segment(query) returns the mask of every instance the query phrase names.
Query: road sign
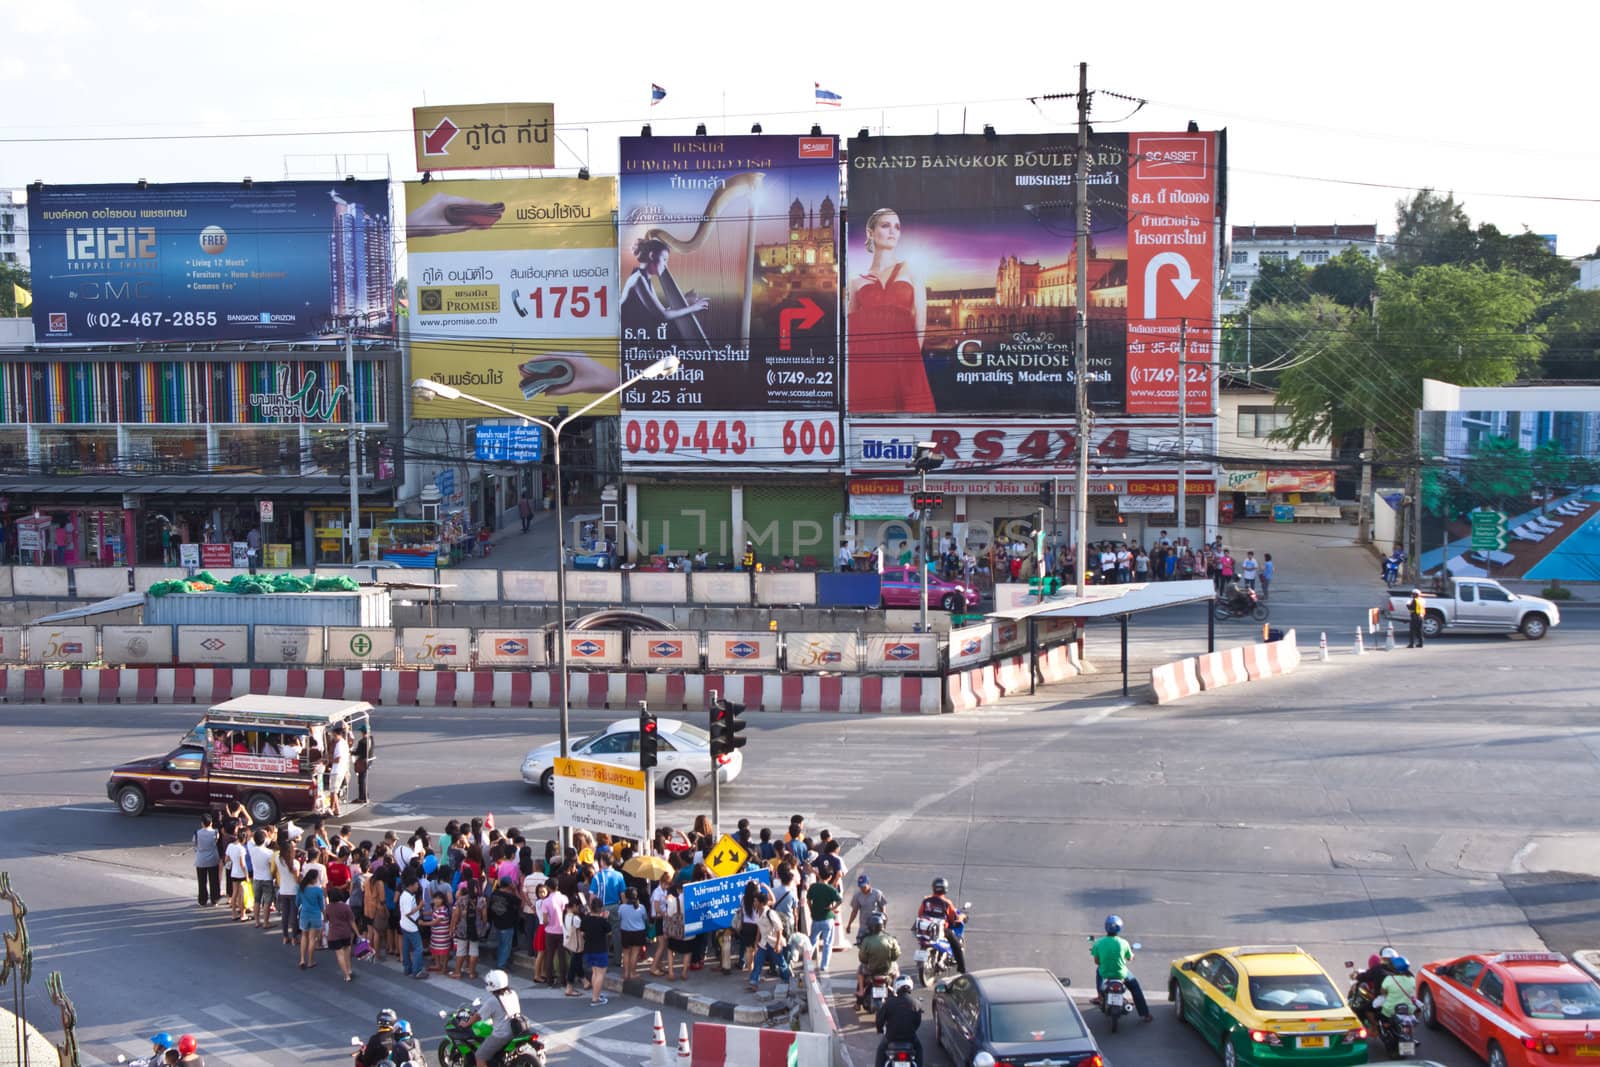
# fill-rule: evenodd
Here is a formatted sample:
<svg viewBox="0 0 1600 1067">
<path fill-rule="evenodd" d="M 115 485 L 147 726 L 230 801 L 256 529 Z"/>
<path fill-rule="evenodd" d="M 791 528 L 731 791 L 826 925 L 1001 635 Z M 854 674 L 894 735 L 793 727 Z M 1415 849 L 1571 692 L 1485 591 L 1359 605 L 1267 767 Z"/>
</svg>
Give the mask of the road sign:
<svg viewBox="0 0 1600 1067">
<path fill-rule="evenodd" d="M 706 858 L 706 864 L 712 872 L 720 876 L 730 876 L 743 870 L 749 860 L 749 852 L 729 835 L 724 834 Z"/>
<path fill-rule="evenodd" d="M 646 810 L 647 772 L 598 762 L 559 758 L 554 761 L 554 814 L 559 825 L 609 833 L 635 840 L 648 839 Z"/>
<path fill-rule="evenodd" d="M 475 447 L 475 458 L 484 461 L 540 462 L 542 458 L 542 428 L 537 426 L 480 425 L 476 428 Z"/>
<path fill-rule="evenodd" d="M 274 519 L 274 505 L 273 501 L 267 500 L 263 500 L 259 502 L 260 521 L 263 523 L 271 523 Z"/>
<path fill-rule="evenodd" d="M 1507 518 L 1501 511 L 1477 510 L 1469 514 L 1472 526 L 1471 545 L 1472 550 L 1481 552 L 1494 551 L 1503 551 L 1507 544 Z"/>
<path fill-rule="evenodd" d="M 692 937 L 706 931 L 732 928 L 741 911 L 744 888 L 751 881 L 771 887 L 771 871 L 763 867 L 754 872 L 742 872 L 729 876 L 708 881 L 684 883 L 682 894 L 686 936 Z"/>
</svg>

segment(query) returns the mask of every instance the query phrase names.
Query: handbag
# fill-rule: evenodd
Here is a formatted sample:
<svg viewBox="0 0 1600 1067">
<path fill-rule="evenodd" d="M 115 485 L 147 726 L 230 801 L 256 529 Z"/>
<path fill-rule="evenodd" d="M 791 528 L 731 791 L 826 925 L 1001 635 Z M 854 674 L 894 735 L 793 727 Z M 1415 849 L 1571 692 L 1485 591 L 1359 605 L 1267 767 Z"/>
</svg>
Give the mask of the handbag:
<svg viewBox="0 0 1600 1067">
<path fill-rule="evenodd" d="M 243 906 L 245 910 L 250 910 L 255 907 L 254 884 L 251 880 L 246 880 L 242 882 L 243 892 Z"/>
<path fill-rule="evenodd" d="M 358 937 L 354 943 L 352 950 L 353 959 L 364 960 L 370 958 L 375 954 L 370 940 L 364 937 Z"/>
</svg>

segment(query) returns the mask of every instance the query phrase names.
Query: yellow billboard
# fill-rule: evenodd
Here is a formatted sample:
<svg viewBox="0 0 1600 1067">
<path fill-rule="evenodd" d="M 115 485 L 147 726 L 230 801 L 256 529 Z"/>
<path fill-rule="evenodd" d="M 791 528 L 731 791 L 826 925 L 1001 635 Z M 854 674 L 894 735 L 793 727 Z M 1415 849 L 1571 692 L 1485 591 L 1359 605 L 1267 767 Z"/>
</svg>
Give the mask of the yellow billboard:
<svg viewBox="0 0 1600 1067">
<path fill-rule="evenodd" d="M 513 167 L 547 168 L 554 167 L 554 136 L 553 103 L 495 103 L 413 108 L 413 126 L 416 166 L 419 171 Z"/>
<path fill-rule="evenodd" d="M 406 223 L 413 375 L 449 385 L 519 412 L 549 418 L 562 407 L 575 411 L 618 385 L 618 262 L 614 216 L 617 200 L 616 180 L 551 178 L 414 182 L 406 185 Z M 417 403 L 414 414 L 421 418 L 484 418 L 494 414 L 469 400 Z M 617 414 L 616 398 L 596 409 L 596 414 Z"/>
</svg>

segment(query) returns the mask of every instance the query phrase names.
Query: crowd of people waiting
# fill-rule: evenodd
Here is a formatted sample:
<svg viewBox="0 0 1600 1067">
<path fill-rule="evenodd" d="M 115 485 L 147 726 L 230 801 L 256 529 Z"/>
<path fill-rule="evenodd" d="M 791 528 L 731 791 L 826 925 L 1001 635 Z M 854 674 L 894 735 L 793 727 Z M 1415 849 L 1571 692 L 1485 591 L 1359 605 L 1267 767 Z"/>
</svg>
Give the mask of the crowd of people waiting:
<svg viewBox="0 0 1600 1067">
<path fill-rule="evenodd" d="M 476 980 L 480 963 L 503 972 L 517 951 L 531 956 L 536 985 L 563 988 L 566 995 L 606 1004 L 604 978 L 615 962 L 626 981 L 648 973 L 676 982 L 705 967 L 712 934 L 686 935 L 683 886 L 715 877 L 704 861 L 719 837 L 707 816 L 699 816 L 687 834 L 662 825 L 648 844 L 575 829 L 566 849 L 552 838 L 537 848 L 515 827 L 500 831 L 492 815 L 449 821 L 438 835 L 421 826 L 404 838 L 390 830 L 379 840 L 357 840 L 350 826 L 331 827 L 322 819 L 254 826 L 241 805 L 203 815 L 194 839 L 199 907 L 214 907 L 227 900 L 233 920 L 270 930 L 275 919 L 284 945 L 297 948 L 300 969 L 316 968 L 318 949 L 330 950 L 345 982 L 356 980 L 355 959 L 398 959 L 405 974 L 421 981 L 431 974 Z M 839 842 L 825 828 L 812 837 L 798 814 L 780 836 L 741 819 L 732 835 L 751 855 L 746 870 L 770 869 L 772 885 L 747 884 L 728 951 L 740 971 L 749 961 L 749 987 L 757 990 L 765 969 L 788 982 L 791 963 L 812 950 L 825 970 L 844 906 Z M 863 893 L 873 894 L 864 877 L 852 900 L 852 923 Z"/>
</svg>

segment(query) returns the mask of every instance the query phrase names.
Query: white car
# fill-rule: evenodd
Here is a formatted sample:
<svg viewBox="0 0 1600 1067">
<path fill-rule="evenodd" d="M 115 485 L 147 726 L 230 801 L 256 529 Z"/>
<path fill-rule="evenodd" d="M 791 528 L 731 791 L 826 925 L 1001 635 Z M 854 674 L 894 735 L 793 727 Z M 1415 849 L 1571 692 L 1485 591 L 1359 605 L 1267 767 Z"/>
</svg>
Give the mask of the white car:
<svg viewBox="0 0 1600 1067">
<path fill-rule="evenodd" d="M 702 782 L 709 781 L 712 770 L 709 733 L 701 727 L 672 718 L 659 718 L 657 781 L 658 788 L 674 799 L 688 798 Z M 601 731 L 573 740 L 570 745 L 570 757 L 635 769 L 638 767 L 639 737 L 638 718 L 615 721 Z M 559 757 L 560 746 L 557 740 L 529 751 L 522 764 L 521 775 L 523 782 L 554 794 L 554 760 Z M 718 781 L 727 784 L 737 778 L 742 768 L 742 753 L 737 751 L 716 758 Z"/>
</svg>

